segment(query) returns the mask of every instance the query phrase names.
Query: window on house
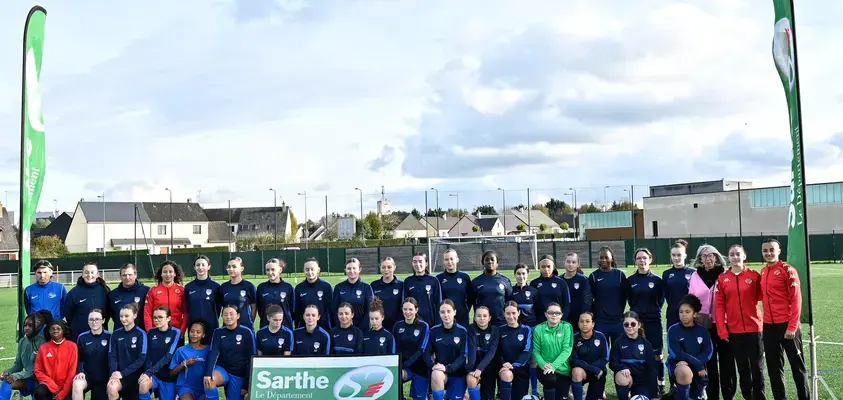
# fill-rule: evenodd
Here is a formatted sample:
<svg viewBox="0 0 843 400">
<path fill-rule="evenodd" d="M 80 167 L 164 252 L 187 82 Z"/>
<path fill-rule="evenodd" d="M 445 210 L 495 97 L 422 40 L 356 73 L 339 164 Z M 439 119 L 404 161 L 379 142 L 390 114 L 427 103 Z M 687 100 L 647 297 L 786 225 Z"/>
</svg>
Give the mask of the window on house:
<svg viewBox="0 0 843 400">
<path fill-rule="evenodd" d="M 201 234 L 202 232 L 202 226 L 200 225 L 193 225 L 193 234 Z"/>
<path fill-rule="evenodd" d="M 201 245 L 193 245 L 194 248 L 201 248 Z"/>
<path fill-rule="evenodd" d="M 235 228 L 236 227 L 232 225 L 231 227 L 230 225 L 230 230 L 233 234 L 234 233 L 236 232 Z"/>
<path fill-rule="evenodd" d="M 103 252 L 103 248 L 96 248 L 95 252 L 98 253 L 99 253 Z"/>
<path fill-rule="evenodd" d="M 167 225 L 158 225 L 158 229 L 157 227 L 158 233 L 160 235 L 166 235 L 167 233 Z"/>
</svg>

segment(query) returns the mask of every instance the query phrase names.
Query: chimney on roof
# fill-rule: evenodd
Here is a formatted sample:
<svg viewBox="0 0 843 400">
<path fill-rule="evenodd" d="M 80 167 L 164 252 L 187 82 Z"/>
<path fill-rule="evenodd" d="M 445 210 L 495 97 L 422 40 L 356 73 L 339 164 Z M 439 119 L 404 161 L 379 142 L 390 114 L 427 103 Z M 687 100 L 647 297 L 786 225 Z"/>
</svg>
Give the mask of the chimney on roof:
<svg viewBox="0 0 843 400">
<path fill-rule="evenodd" d="M 0 200 L 0 217 L 3 217 L 5 210 L 5 205 Z M 14 224 L 14 221 L 13 222 Z"/>
</svg>

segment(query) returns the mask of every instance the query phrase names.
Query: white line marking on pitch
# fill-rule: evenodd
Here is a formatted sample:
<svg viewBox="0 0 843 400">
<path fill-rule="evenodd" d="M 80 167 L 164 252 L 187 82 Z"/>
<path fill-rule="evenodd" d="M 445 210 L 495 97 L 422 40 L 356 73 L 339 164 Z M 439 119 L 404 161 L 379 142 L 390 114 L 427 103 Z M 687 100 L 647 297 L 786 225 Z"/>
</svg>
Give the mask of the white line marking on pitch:
<svg viewBox="0 0 843 400">
<path fill-rule="evenodd" d="M 4 361 L 15 360 L 15 357 L 12 357 L 8 358 L 0 358 L 0 361 Z"/>
<path fill-rule="evenodd" d="M 818 376 L 818 379 L 823 385 L 828 392 L 831 397 L 832 400 L 838 400 L 834 393 L 832 391 L 829 386 L 826 382 L 822 376 Z"/>
</svg>

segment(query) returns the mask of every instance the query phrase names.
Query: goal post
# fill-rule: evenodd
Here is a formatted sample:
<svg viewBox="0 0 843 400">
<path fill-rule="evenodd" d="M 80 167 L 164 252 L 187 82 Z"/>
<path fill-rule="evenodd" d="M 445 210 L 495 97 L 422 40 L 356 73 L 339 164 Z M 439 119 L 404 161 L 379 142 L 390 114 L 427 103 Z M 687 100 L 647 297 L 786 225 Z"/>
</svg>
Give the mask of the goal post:
<svg viewBox="0 0 843 400">
<path fill-rule="evenodd" d="M 432 272 L 439 272 L 445 270 L 442 265 L 444 253 L 450 249 L 455 250 L 460 260 L 461 269 L 474 270 L 482 270 L 481 256 L 485 251 L 493 251 L 497 253 L 499 258 L 498 262 L 500 271 L 512 271 L 517 263 L 522 263 L 533 269 L 537 268 L 538 261 L 537 236 L 533 234 L 518 234 L 516 235 L 494 236 L 433 237 L 428 239 L 428 251 L 429 265 Z"/>
</svg>

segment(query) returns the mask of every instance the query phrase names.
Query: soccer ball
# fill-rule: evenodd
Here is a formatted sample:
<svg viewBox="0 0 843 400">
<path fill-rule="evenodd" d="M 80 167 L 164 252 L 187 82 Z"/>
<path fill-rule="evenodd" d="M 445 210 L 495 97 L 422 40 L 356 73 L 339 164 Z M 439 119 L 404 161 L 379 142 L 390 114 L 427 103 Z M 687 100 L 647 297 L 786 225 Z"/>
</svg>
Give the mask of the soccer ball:
<svg viewBox="0 0 843 400">
<path fill-rule="evenodd" d="M 539 397 L 536 396 L 532 394 L 528 394 L 528 395 L 523 396 L 521 400 L 539 400 Z"/>
<path fill-rule="evenodd" d="M 630 398 L 632 399 L 629 400 L 649 400 L 649 398 L 643 395 L 636 395 Z"/>
</svg>

